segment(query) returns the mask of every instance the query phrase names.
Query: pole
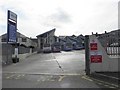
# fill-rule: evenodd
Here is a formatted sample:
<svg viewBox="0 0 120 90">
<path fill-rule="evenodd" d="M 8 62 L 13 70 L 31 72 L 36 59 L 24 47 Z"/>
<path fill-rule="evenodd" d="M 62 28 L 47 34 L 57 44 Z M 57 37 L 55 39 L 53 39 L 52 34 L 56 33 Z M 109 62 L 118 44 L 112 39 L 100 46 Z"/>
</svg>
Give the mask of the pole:
<svg viewBox="0 0 120 90">
<path fill-rule="evenodd" d="M 9 24 L 8 26 L 9 22 L 8 20 L 9 16 L 9 12 L 8 11 L 7 18 L 7 35 L 6 33 L 7 37 L 6 36 L 7 44 L 7 59 L 5 64 L 9 63 L 8 62 L 8 51 L 9 47 L 8 49 L 9 44 L 8 46 L 9 36 Z"/>
<path fill-rule="evenodd" d="M 85 67 L 86 75 L 90 75 L 90 66 L 89 53 L 89 36 L 87 34 L 85 37 L 85 62 L 86 60 L 85 65 L 86 63 Z"/>
</svg>

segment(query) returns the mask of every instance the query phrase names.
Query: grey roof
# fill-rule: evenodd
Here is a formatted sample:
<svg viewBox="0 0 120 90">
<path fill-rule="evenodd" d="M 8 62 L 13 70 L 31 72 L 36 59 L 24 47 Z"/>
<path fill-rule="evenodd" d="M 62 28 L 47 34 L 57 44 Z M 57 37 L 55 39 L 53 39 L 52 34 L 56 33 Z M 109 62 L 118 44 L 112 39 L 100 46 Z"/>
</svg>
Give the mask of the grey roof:
<svg viewBox="0 0 120 90">
<path fill-rule="evenodd" d="M 69 36 L 68 38 L 73 41 L 78 42 L 78 41 L 74 36 L 74 38 Z"/>
<path fill-rule="evenodd" d="M 19 32 L 17 32 L 17 37 L 24 37 L 28 38 L 28 37 L 24 35 Z M 4 34 L 0 36 L 0 37 L 5 38 L 7 37 L 7 33 Z"/>
<path fill-rule="evenodd" d="M 55 32 L 56 29 L 55 28 L 42 34 L 37 35 L 36 37 L 45 37 L 47 33 Z"/>
<path fill-rule="evenodd" d="M 73 43 L 73 39 L 72 41 L 69 36 L 66 36 L 65 38 L 66 42 L 71 43 Z"/>
</svg>

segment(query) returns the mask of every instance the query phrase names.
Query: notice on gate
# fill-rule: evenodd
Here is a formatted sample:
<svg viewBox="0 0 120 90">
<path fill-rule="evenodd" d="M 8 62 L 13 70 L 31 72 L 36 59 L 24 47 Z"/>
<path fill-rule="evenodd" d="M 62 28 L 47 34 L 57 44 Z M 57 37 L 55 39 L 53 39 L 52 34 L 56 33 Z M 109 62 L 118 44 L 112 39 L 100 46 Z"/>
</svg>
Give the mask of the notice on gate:
<svg viewBox="0 0 120 90">
<path fill-rule="evenodd" d="M 98 51 L 100 52 L 96 51 L 91 51 L 90 53 L 90 57 L 91 63 L 102 63 L 102 52 Z"/>
<path fill-rule="evenodd" d="M 95 51 L 98 50 L 98 46 L 97 41 L 96 39 L 92 39 L 91 41 L 90 39 L 90 49 L 91 51 Z"/>
<path fill-rule="evenodd" d="M 91 57 L 91 63 L 102 63 L 102 55 L 91 55 L 90 59 Z"/>
<path fill-rule="evenodd" d="M 90 50 L 98 50 L 97 43 L 90 43 Z"/>
</svg>

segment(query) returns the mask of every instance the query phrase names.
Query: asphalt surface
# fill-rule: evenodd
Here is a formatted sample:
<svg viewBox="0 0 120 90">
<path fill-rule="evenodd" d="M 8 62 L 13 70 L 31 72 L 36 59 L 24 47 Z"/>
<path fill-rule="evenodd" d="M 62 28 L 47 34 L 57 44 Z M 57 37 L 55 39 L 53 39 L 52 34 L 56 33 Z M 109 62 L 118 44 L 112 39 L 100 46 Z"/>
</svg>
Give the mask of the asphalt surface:
<svg viewBox="0 0 120 90">
<path fill-rule="evenodd" d="M 64 52 L 58 53 L 40 54 L 36 54 L 29 57 L 25 60 L 23 60 L 18 63 L 3 67 L 2 83 L 2 87 L 5 88 L 113 88 L 117 89 L 118 86 L 117 85 L 102 81 L 85 75 L 85 71 L 84 73 L 85 67 L 85 53 L 83 49 L 82 51 L 78 51 Z"/>
</svg>

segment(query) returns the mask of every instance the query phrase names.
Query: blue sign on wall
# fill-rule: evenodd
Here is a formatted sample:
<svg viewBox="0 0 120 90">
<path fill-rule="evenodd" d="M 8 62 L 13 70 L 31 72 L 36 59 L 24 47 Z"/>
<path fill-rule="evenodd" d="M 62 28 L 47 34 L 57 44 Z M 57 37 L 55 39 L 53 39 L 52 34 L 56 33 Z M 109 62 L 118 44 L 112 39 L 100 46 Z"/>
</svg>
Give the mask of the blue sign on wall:
<svg viewBox="0 0 120 90">
<path fill-rule="evenodd" d="M 7 34 L 7 42 L 17 42 L 17 36 L 16 33 L 17 35 L 16 29 L 17 31 L 17 15 L 14 13 L 8 10 L 8 21 Z"/>
</svg>

